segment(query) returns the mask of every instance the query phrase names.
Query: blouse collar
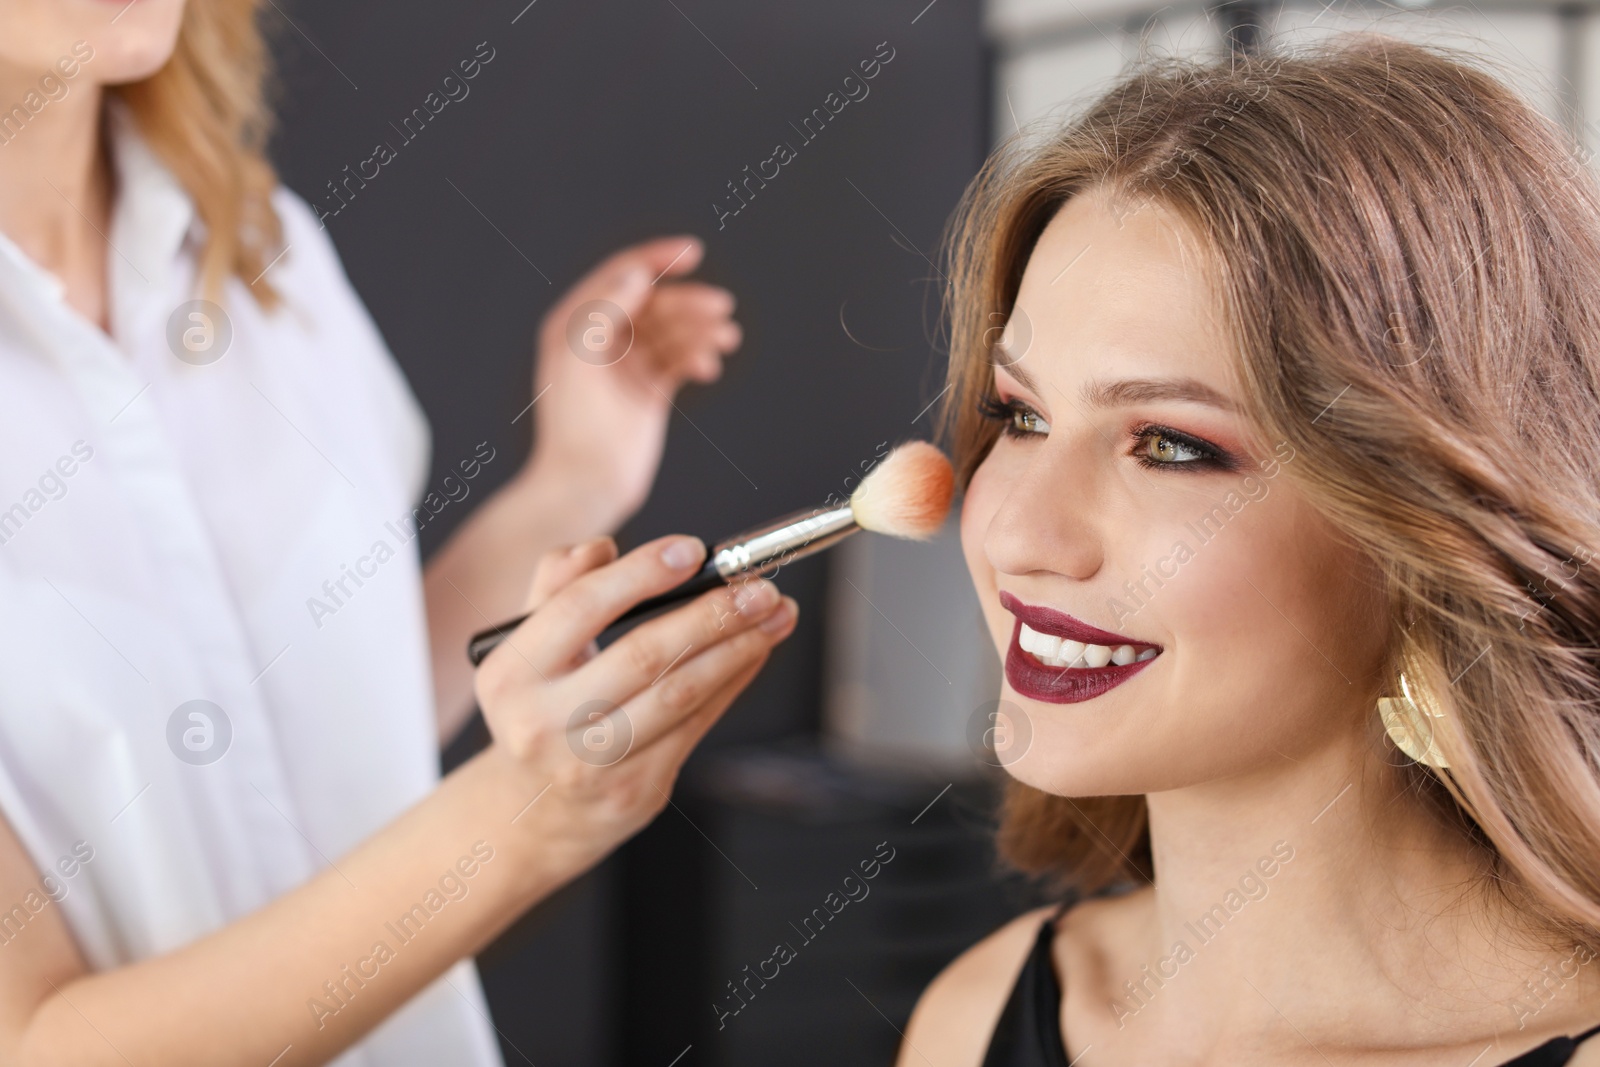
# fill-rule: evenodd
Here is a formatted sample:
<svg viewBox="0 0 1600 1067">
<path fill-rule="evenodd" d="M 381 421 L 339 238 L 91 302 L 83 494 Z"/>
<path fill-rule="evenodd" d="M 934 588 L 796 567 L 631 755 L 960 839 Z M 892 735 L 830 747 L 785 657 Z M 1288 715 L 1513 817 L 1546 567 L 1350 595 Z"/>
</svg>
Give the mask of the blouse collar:
<svg viewBox="0 0 1600 1067">
<path fill-rule="evenodd" d="M 114 94 L 108 94 L 106 101 L 108 131 L 114 168 L 117 175 L 117 199 L 113 214 L 112 238 L 143 272 L 147 264 L 153 271 L 171 267 L 187 240 L 203 241 L 204 226 L 197 216 L 191 197 L 146 141 L 127 103 Z M 158 290 L 163 289 L 152 275 L 150 281 Z"/>
<path fill-rule="evenodd" d="M 128 105 L 112 92 L 105 97 L 107 137 L 117 183 L 109 233 L 108 283 L 114 319 L 125 301 L 135 303 L 154 297 L 166 298 L 172 273 L 186 246 L 203 240 L 204 226 L 196 214 L 192 199 L 144 138 Z M 53 304 L 64 301 L 65 286 L 57 276 L 32 260 L 8 235 L 0 231 L 0 265 L 10 286 L 20 285 L 48 296 Z"/>
</svg>

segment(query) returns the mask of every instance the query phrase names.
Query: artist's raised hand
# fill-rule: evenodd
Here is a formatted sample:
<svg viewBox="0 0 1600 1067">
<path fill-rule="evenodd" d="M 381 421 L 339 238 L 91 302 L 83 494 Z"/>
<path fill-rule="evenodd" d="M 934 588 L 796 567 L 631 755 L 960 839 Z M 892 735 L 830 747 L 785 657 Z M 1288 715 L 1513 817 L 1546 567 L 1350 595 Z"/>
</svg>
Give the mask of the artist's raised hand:
<svg viewBox="0 0 1600 1067">
<path fill-rule="evenodd" d="M 440 742 L 453 738 L 471 711 L 473 676 L 463 650 L 473 632 L 514 612 L 542 551 L 613 532 L 643 505 L 659 467 L 674 397 L 685 381 L 711 381 L 721 375 L 723 358 L 738 346 L 742 333 L 731 317 L 735 300 L 726 289 L 681 279 L 700 264 L 704 246 L 692 236 L 652 239 L 612 255 L 576 284 L 545 316 L 540 330 L 534 388 L 535 445 L 525 466 L 463 521 L 427 565 L 425 583 Z"/>
<path fill-rule="evenodd" d="M 501 755 L 519 764 L 538 799 L 525 821 L 538 824 L 545 846 L 574 867 L 596 861 L 664 809 L 679 769 L 690 751 L 758 672 L 773 646 L 793 631 L 798 606 L 764 579 L 712 590 L 635 627 L 600 651 L 594 639 L 611 621 L 638 602 L 674 587 L 699 569 L 706 549 L 696 538 L 673 535 L 649 541 L 620 558 L 610 537 L 543 555 L 525 608 L 534 612 L 478 667 L 476 695 Z M 683 548 L 682 558 L 669 561 L 663 549 Z"/>
<path fill-rule="evenodd" d="M 705 246 L 691 235 L 651 240 L 614 253 L 576 284 L 547 314 L 540 329 L 534 384 L 536 432 L 530 472 L 533 479 L 571 485 L 587 506 L 600 509 L 592 518 L 595 531 L 612 531 L 643 504 L 659 467 L 672 400 L 684 381 L 710 382 L 721 375 L 723 358 L 739 346 L 742 330 L 732 318 L 734 298 L 725 288 L 681 279 L 700 265 Z"/>
</svg>

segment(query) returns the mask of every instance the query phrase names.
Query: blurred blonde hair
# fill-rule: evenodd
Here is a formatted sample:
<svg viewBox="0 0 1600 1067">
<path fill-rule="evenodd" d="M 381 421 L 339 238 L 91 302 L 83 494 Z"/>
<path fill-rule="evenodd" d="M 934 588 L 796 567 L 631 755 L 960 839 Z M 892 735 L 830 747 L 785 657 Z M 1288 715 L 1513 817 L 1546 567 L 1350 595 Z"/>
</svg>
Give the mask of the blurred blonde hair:
<svg viewBox="0 0 1600 1067">
<path fill-rule="evenodd" d="M 993 157 L 970 186 L 948 241 L 950 362 L 942 421 L 963 490 L 999 432 L 975 407 L 995 387 L 991 350 L 1042 228 L 1068 198 L 1093 185 L 1172 208 L 1206 238 L 1238 356 L 1249 416 L 1269 440 L 1288 440 L 1303 458 L 1282 470 L 1299 492 L 1378 563 L 1391 609 L 1391 663 L 1370 694 L 1393 693 L 1400 664 L 1445 710 L 1447 771 L 1434 771 L 1387 750 L 1419 799 L 1481 849 L 1484 887 L 1502 890 L 1553 939 L 1593 943 L 1600 929 L 1600 561 L 1588 558 L 1600 548 L 1600 190 L 1562 131 L 1465 56 L 1363 35 L 1313 51 L 1202 62 L 1159 60 L 1135 68 L 1076 120 L 1036 145 L 1019 138 Z M 1010 782 L 998 842 L 1012 864 L 1084 894 L 1152 872 L 1144 797 L 1063 798 Z M 1386 746 L 1374 707 L 1373 744 Z"/>
<path fill-rule="evenodd" d="M 269 309 L 278 303 L 278 295 L 261 273 L 281 250 L 282 226 L 269 198 L 278 181 L 265 153 L 273 119 L 263 95 L 269 56 L 258 22 L 259 0 L 188 0 L 173 56 L 156 73 L 141 81 L 110 88 L 127 103 L 148 143 L 188 192 L 207 231 L 197 270 L 205 296 L 219 302 L 222 285 L 231 274 L 242 279 L 259 304 Z"/>
</svg>

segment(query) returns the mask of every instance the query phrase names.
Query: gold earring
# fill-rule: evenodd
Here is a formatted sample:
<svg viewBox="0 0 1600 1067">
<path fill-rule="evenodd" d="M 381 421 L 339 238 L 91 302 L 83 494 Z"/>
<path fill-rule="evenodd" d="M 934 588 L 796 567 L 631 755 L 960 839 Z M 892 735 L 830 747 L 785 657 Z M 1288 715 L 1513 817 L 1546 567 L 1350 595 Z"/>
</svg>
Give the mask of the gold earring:
<svg viewBox="0 0 1600 1067">
<path fill-rule="evenodd" d="M 1399 674 L 1402 697 L 1380 697 L 1377 702 L 1378 711 L 1389 737 L 1402 752 L 1413 760 L 1435 768 L 1447 768 L 1448 764 L 1438 746 L 1436 732 L 1441 726 L 1444 712 L 1418 686 L 1414 688 L 1402 670 Z"/>
</svg>

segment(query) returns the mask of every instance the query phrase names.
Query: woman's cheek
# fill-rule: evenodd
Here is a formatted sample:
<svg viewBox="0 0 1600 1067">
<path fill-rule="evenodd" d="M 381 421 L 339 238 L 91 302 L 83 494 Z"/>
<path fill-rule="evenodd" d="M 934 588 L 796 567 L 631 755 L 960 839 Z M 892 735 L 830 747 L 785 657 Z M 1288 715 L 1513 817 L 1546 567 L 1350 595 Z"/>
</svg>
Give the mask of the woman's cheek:
<svg viewBox="0 0 1600 1067">
<path fill-rule="evenodd" d="M 1004 493 L 998 482 L 991 452 L 989 457 L 976 469 L 963 495 L 960 525 L 962 549 L 969 572 L 991 633 L 998 633 L 1003 621 L 999 616 L 1011 617 L 999 606 L 994 568 L 989 562 L 984 546 L 985 536 Z M 1007 642 L 1009 639 L 1009 624 L 1007 624 Z"/>
<path fill-rule="evenodd" d="M 1248 503 L 1223 523 L 1206 530 L 1206 541 L 1194 536 L 1195 522 L 1181 535 L 1194 553 L 1155 597 L 1164 627 L 1179 637 L 1181 643 L 1209 658 L 1233 659 L 1242 648 L 1252 650 L 1253 670 L 1266 674 L 1340 681 L 1328 662 L 1345 663 L 1340 637 L 1363 595 L 1365 578 L 1355 558 L 1334 545 L 1327 530 L 1285 486 L 1276 486 L 1271 493 Z M 1363 649 L 1354 659 L 1366 659 Z"/>
<path fill-rule="evenodd" d="M 1190 550 L 1187 559 L 1168 568 L 1176 573 L 1153 598 L 1162 603 L 1161 616 L 1165 627 L 1175 635 L 1215 647 L 1255 647 L 1248 642 L 1264 628 L 1275 637 L 1284 629 L 1283 616 L 1261 598 L 1296 566 L 1295 560 L 1286 558 L 1272 525 L 1259 521 L 1268 517 L 1261 510 L 1251 514 L 1248 508 L 1202 540 L 1196 536 L 1194 523 L 1173 532 L 1174 547 L 1179 540 Z"/>
</svg>

